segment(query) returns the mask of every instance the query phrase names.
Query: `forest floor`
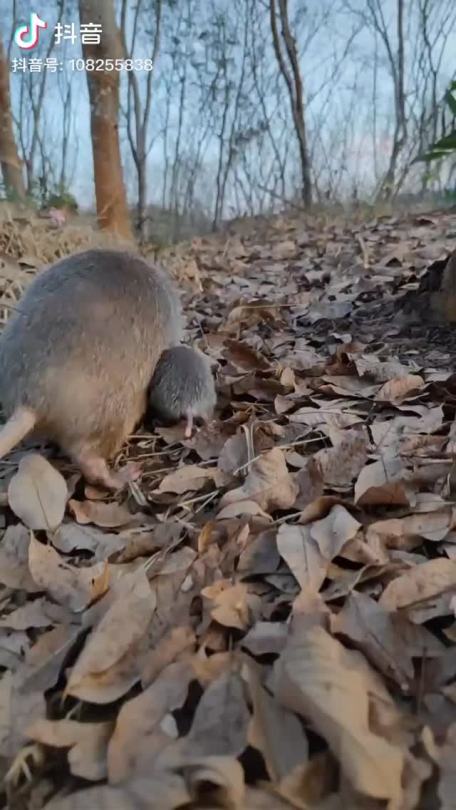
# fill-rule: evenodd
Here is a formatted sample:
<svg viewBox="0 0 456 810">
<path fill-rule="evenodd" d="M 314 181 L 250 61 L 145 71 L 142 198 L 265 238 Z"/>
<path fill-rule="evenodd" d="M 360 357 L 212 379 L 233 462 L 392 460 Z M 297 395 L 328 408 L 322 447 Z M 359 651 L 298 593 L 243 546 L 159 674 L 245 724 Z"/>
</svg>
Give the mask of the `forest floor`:
<svg viewBox="0 0 456 810">
<path fill-rule="evenodd" d="M 140 460 L 144 475 L 124 496 L 113 498 L 85 484 L 69 462 L 46 448 L 35 454 L 18 450 L 1 464 L 0 621 L 0 763 L 5 781 L 3 800 L 13 810 L 123 810 L 217 808 L 236 810 L 346 810 L 454 808 L 456 785 L 456 376 L 456 330 L 431 317 L 445 259 L 456 246 L 456 215 L 447 212 L 349 222 L 288 218 L 240 223 L 229 232 L 164 251 L 163 260 L 181 281 L 189 336 L 217 362 L 218 409 L 213 421 L 185 440 L 183 426 L 137 431 L 117 461 Z M 85 245 L 56 231 L 52 255 L 32 255 L 33 238 L 27 246 L 0 227 L 4 317 L 41 261 Z"/>
</svg>

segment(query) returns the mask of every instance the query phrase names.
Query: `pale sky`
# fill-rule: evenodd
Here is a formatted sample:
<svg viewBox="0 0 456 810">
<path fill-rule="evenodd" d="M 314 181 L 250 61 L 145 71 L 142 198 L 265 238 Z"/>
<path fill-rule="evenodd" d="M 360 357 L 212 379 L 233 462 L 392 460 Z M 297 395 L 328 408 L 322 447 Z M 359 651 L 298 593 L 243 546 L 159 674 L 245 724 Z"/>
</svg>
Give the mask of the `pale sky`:
<svg viewBox="0 0 456 810">
<path fill-rule="evenodd" d="M 311 145 L 314 138 L 314 155 L 317 160 L 323 150 L 340 148 L 338 122 L 342 126 L 347 116 L 351 116 L 351 141 L 346 153 L 348 168 L 367 178 L 372 175 L 372 72 L 369 66 L 372 62 L 373 40 L 371 32 L 366 30 L 356 33 L 339 71 L 331 78 L 334 67 L 334 55 L 341 59 L 348 39 L 360 22 L 357 16 L 344 9 L 329 15 L 324 28 L 313 37 L 301 57 L 306 96 L 309 101 L 308 123 Z M 59 87 L 64 88 L 70 78 L 74 116 L 72 124 L 68 162 L 72 176 L 71 189 L 82 206 L 93 204 L 93 180 L 87 87 L 84 73 L 72 68 L 72 62 L 81 56 L 77 2 L 67 2 L 63 21 L 68 25 L 74 24 L 78 42 L 68 41 L 56 46 L 51 56 L 59 60 L 57 73 L 46 71 L 46 88 L 44 99 L 47 140 L 58 142 L 62 124 L 62 99 Z M 389 149 L 388 128 L 391 116 L 392 86 L 384 51 L 379 47 L 379 60 L 381 67 L 377 89 L 378 121 L 377 142 L 378 154 L 387 158 Z M 44 58 L 52 37 L 56 17 L 55 2 L 48 0 L 36 4 L 25 0 L 17 2 L 18 16 L 25 20 L 33 9 L 48 23 L 48 29 L 41 34 L 39 47 L 33 50 L 33 56 Z M 163 169 L 163 137 L 159 131 L 160 116 L 151 114 L 151 133 L 156 139 L 149 159 L 150 173 L 156 181 L 151 189 L 152 202 L 159 199 L 157 177 Z M 454 72 L 454 54 L 456 50 L 456 29 L 448 39 L 442 59 L 442 88 Z M 156 85 L 153 110 L 162 110 L 166 99 L 162 80 L 168 59 L 162 54 L 156 67 Z M 129 196 L 134 197 L 134 174 L 127 144 L 123 143 L 124 171 Z M 325 8 L 323 0 L 309 0 L 306 4 L 308 19 L 304 24 L 309 28 Z M 3 34 L 5 46 L 9 43 L 12 28 L 10 0 L 0 0 L 5 8 Z M 173 95 L 168 139 L 173 142 L 179 112 L 177 90 Z M 205 154 L 209 172 L 216 159 L 217 132 L 212 132 Z M 10 75 L 14 108 L 18 109 L 22 78 L 20 72 Z M 195 113 L 188 100 L 185 112 L 185 131 L 189 133 Z M 387 21 L 394 22 L 394 0 L 385 0 L 383 8 Z M 146 39 L 140 36 L 136 54 L 137 58 L 149 56 Z M 352 0 L 351 9 L 365 10 L 367 0 Z M 12 45 L 11 58 L 32 55 Z M 125 141 L 125 120 L 120 116 L 121 141 Z M 202 14 L 209 0 L 201 0 L 197 10 Z M 193 55 L 204 45 L 196 39 L 193 48 Z M 407 64 L 411 63 L 414 54 L 405 52 Z M 39 83 L 42 79 L 42 73 L 36 73 L 33 80 Z M 216 0 L 223 9 L 226 0 Z M 327 0 L 327 9 L 335 5 Z M 285 94 L 283 104 L 288 104 Z"/>
</svg>

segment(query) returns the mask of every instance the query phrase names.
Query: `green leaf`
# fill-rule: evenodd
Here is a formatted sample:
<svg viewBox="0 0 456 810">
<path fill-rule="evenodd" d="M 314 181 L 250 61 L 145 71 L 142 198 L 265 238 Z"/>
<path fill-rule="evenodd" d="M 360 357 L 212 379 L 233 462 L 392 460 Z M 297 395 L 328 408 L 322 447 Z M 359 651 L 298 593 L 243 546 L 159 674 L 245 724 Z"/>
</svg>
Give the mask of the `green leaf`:
<svg viewBox="0 0 456 810">
<path fill-rule="evenodd" d="M 451 111 L 454 116 L 456 116 L 456 99 L 453 94 L 456 90 L 456 82 L 454 82 L 447 91 L 445 95 L 445 100 Z"/>
<path fill-rule="evenodd" d="M 452 153 L 449 151 L 432 151 L 422 156 L 419 160 L 423 161 L 428 162 L 441 159 L 449 156 Z"/>
<path fill-rule="evenodd" d="M 452 151 L 456 150 L 456 130 L 454 130 L 442 138 L 438 141 L 431 147 L 431 151 L 439 150 L 442 151 Z"/>
<path fill-rule="evenodd" d="M 418 155 L 413 162 L 427 162 L 442 159 L 455 152 L 456 152 L 456 129 L 452 129 L 448 134 L 441 138 L 431 146 L 428 152 Z M 456 80 L 452 80 L 444 96 L 444 100 L 450 109 L 453 116 L 456 118 Z"/>
<path fill-rule="evenodd" d="M 423 153 L 417 156 L 412 162 L 412 164 L 419 162 L 427 162 L 436 160 L 444 158 L 450 156 L 454 150 L 452 149 L 438 149 L 433 146 L 427 153 Z"/>
</svg>

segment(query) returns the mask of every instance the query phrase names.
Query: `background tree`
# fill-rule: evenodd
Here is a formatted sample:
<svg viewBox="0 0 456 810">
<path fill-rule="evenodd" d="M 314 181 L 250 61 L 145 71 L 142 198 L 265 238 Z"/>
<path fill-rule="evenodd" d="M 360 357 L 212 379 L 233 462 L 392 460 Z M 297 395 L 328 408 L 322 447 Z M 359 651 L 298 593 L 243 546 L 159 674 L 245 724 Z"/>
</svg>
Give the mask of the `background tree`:
<svg viewBox="0 0 456 810">
<path fill-rule="evenodd" d="M 128 0 L 121 0 L 120 29 L 125 57 L 130 59 L 146 53 L 153 67 L 142 75 L 134 70 L 127 71 L 127 99 L 123 109 L 125 118 L 129 145 L 131 150 L 137 177 L 137 227 L 141 238 L 145 238 L 147 191 L 147 158 L 151 148 L 151 142 L 149 137 L 153 80 L 156 70 L 160 41 L 162 9 L 163 5 L 162 0 L 137 0 L 130 16 Z M 147 34 L 147 44 L 138 42 L 141 31 Z M 142 45 L 142 49 L 137 48 Z"/>
<path fill-rule="evenodd" d="M 92 209 L 95 189 L 100 225 L 128 232 L 130 218 L 135 218 L 142 238 L 178 239 L 195 231 L 221 227 L 228 218 L 277 211 L 288 205 L 306 209 L 311 201 L 323 205 L 392 202 L 403 194 L 435 199 L 451 191 L 455 170 L 451 160 L 417 164 L 414 160 L 447 132 L 441 100 L 454 74 L 456 11 L 454 0 L 319 0 L 310 14 L 301 0 L 102 0 L 45 0 L 48 26 L 32 56 L 57 58 L 64 66 L 81 57 L 80 37 L 54 45 L 54 23 L 77 24 L 77 8 L 87 9 L 84 21 L 98 21 L 105 13 L 103 47 L 84 46 L 84 56 L 153 59 L 153 70 L 93 72 L 65 68 L 56 72 L 11 71 L 9 77 L 13 134 L 30 195 L 44 203 L 54 192 L 73 192 L 84 209 Z M 4 45 L 10 59 L 23 56 L 11 40 L 15 25 L 27 18 L 28 0 L 5 4 Z M 126 196 L 137 214 L 127 211 Z M 89 158 L 93 140 L 94 172 Z"/>
<path fill-rule="evenodd" d="M 303 84 L 298 59 L 296 43 L 291 31 L 288 10 L 288 0 L 278 0 L 278 16 L 276 0 L 269 0 L 271 27 L 274 50 L 281 74 L 285 82 L 289 97 L 294 127 L 299 147 L 300 166 L 302 180 L 301 193 L 303 201 L 306 207 L 310 207 L 312 200 L 312 191 L 310 161 L 307 139 L 304 111 Z M 279 35 L 278 24 L 281 28 L 281 36 Z"/>
<path fill-rule="evenodd" d="M 367 12 L 370 16 L 373 25 L 383 44 L 388 62 L 393 87 L 394 109 L 394 126 L 388 168 L 381 182 L 376 196 L 390 198 L 394 191 L 399 158 L 407 140 L 407 119 L 405 101 L 405 49 L 404 26 L 404 0 L 396 0 L 396 23 L 394 32 L 396 48 L 393 43 L 393 33 L 390 26 L 386 22 L 381 0 L 367 0 Z"/>
<path fill-rule="evenodd" d="M 132 238 L 132 233 L 123 178 L 118 131 L 119 97 L 119 70 L 88 70 L 86 74 L 90 101 L 92 146 L 97 212 L 97 216 L 100 227 L 114 232 L 123 237 Z M 119 31 L 116 24 L 113 0 L 80 0 L 80 19 L 82 24 L 99 23 L 102 29 L 101 41 L 99 45 L 83 44 L 83 52 L 85 59 L 111 59 L 122 58 L 123 52 Z"/>
<path fill-rule="evenodd" d="M 14 136 L 9 84 L 9 67 L 1 38 L 0 38 L 0 161 L 5 188 L 8 194 L 19 200 L 25 200 L 26 193 L 22 169 L 22 162 L 19 156 Z"/>
</svg>

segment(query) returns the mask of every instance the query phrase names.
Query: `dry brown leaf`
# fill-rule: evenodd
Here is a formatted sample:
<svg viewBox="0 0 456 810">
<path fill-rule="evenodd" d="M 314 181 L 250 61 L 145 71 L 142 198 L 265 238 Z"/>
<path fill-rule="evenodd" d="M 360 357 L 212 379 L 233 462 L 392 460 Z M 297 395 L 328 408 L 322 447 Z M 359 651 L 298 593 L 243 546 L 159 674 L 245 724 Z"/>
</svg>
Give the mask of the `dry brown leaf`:
<svg viewBox="0 0 456 810">
<path fill-rule="evenodd" d="M 194 799 L 197 806 L 217 806 L 227 808 L 240 809 L 244 807 L 244 797 L 245 793 L 244 772 L 242 766 L 234 757 L 224 756 L 214 756 L 210 755 L 199 758 L 191 755 L 183 756 L 181 762 L 177 762 L 173 767 L 178 769 L 185 778 L 190 793 Z"/>
<path fill-rule="evenodd" d="M 123 527 L 131 525 L 148 524 L 147 516 L 130 513 L 125 505 L 113 502 L 109 503 L 100 501 L 79 501 L 72 499 L 68 503 L 69 507 L 77 522 L 83 525 L 93 523 L 103 528 L 112 528 Z"/>
<path fill-rule="evenodd" d="M 80 626 L 70 626 L 62 624 L 42 634 L 31 648 L 26 652 L 24 660 L 18 669 L 16 675 L 22 691 L 27 692 L 35 689 L 45 691 L 54 686 L 58 678 L 62 664 L 76 640 L 80 632 Z"/>
<path fill-rule="evenodd" d="M 156 593 L 157 607 L 152 620 L 148 635 L 151 648 L 155 647 L 171 628 L 182 625 L 188 626 L 193 602 L 205 581 L 204 577 L 205 569 L 204 565 L 197 562 L 189 572 L 182 571 L 169 575 L 159 575 L 153 579 L 153 585 Z"/>
<path fill-rule="evenodd" d="M 388 742 L 370 729 L 369 720 L 370 683 L 367 674 L 367 667 L 359 664 L 358 654 L 347 650 L 321 627 L 315 626 L 305 629 L 290 639 L 288 644 L 275 666 L 275 683 L 276 695 L 283 705 L 310 720 L 316 731 L 325 738 L 345 773 L 357 791 L 373 798 L 386 799 L 399 804 L 402 793 L 401 781 L 405 758 L 401 748 Z"/>
<path fill-rule="evenodd" d="M 191 439 L 184 439 L 182 443 L 187 447 L 194 449 L 202 461 L 206 461 L 217 458 L 221 452 L 228 434 L 224 431 L 223 426 L 215 420 L 201 427 L 194 435 Z"/>
<path fill-rule="evenodd" d="M 168 493 L 183 494 L 190 491 L 198 491 L 203 488 L 211 481 L 215 487 L 221 486 L 225 478 L 220 471 L 215 468 L 201 467 L 197 465 L 184 465 L 172 473 L 164 477 L 158 488 L 158 492 Z"/>
<path fill-rule="evenodd" d="M 454 525 L 453 509 L 449 508 L 433 512 L 412 515 L 402 518 L 393 518 L 374 522 L 369 525 L 366 532 L 366 540 L 378 538 L 387 548 L 402 549 L 410 549 L 422 543 L 423 539 L 439 542 L 445 538 Z"/>
<path fill-rule="evenodd" d="M 325 367 L 325 357 L 310 347 L 299 348 L 296 344 L 295 351 L 287 355 L 286 362 L 295 370 L 311 372 L 314 374 L 319 371 L 322 372 Z"/>
<path fill-rule="evenodd" d="M 240 676 L 234 672 L 228 672 L 222 674 L 207 687 L 197 707 L 190 731 L 186 738 L 186 743 L 192 756 L 223 756 L 230 755 L 236 757 L 243 752 L 247 744 L 248 725 L 250 720 L 250 715 L 246 701 L 243 682 Z"/>
<path fill-rule="evenodd" d="M 440 806 L 441 810 L 451 810 L 454 806 L 454 801 L 456 786 L 456 767 L 455 763 L 456 741 L 456 723 L 453 722 L 448 728 L 444 744 L 440 746 L 434 746 L 435 753 L 433 758 L 437 761 L 440 769 L 440 775 L 438 789 L 438 794 L 440 801 Z"/>
<path fill-rule="evenodd" d="M 197 555 L 195 551 L 187 545 L 169 554 L 164 553 L 160 562 L 154 569 L 152 566 L 147 566 L 148 575 L 150 579 L 152 574 L 160 574 L 160 576 L 170 575 L 178 573 L 185 574 L 193 563 Z"/>
<path fill-rule="evenodd" d="M 327 486 L 342 487 L 348 487 L 363 468 L 367 458 L 368 442 L 364 431 L 354 430 L 346 431 L 344 437 L 332 448 L 320 450 L 314 455 L 314 459 L 320 469 L 323 480 Z"/>
<path fill-rule="evenodd" d="M 410 368 L 402 364 L 397 359 L 391 359 L 382 363 L 376 355 L 362 354 L 358 356 L 354 355 L 348 355 L 353 362 L 360 377 L 366 376 L 378 383 L 385 383 L 395 378 L 399 378 L 408 376 L 410 372 Z"/>
<path fill-rule="evenodd" d="M 110 740 L 108 750 L 108 765 L 109 781 L 114 784 L 122 782 L 132 774 L 136 766 L 136 758 L 144 743 L 144 739 L 154 734 L 165 715 L 181 706 L 185 701 L 189 685 L 195 674 L 189 662 L 177 662 L 169 665 L 147 689 L 136 697 L 124 703 L 118 715 L 114 732 Z"/>
<path fill-rule="evenodd" d="M 280 260 L 293 258 L 296 254 L 298 249 L 296 242 L 292 239 L 283 239 L 285 240 L 278 241 L 273 245 L 273 249 L 272 253 L 274 260 Z"/>
<path fill-rule="evenodd" d="M 103 532 L 92 526 L 82 526 L 72 522 L 62 524 L 52 538 L 52 544 L 58 550 L 64 553 L 69 553 L 83 550 L 92 552 L 96 561 L 101 561 L 106 559 L 116 552 L 121 551 L 125 548 L 128 543 L 128 537 L 117 534 Z"/>
<path fill-rule="evenodd" d="M 226 354 L 231 363 L 241 370 L 248 371 L 254 370 L 265 371 L 270 370 L 270 365 L 264 357 L 258 352 L 253 349 L 246 343 L 239 341 L 228 339 L 225 344 L 227 350 Z"/>
<path fill-rule="evenodd" d="M 343 505 L 347 504 L 352 506 L 352 504 L 338 496 L 332 496 L 320 496 L 306 506 L 302 511 L 298 520 L 299 524 L 306 525 L 324 517 L 328 514 L 333 506 L 337 504 Z"/>
<path fill-rule="evenodd" d="M 440 429 L 443 421 L 443 415 L 442 406 L 430 408 L 421 416 L 397 416 L 392 419 L 375 421 L 371 426 L 371 431 L 374 443 L 383 456 L 390 451 L 392 455 L 407 452 L 407 443 L 412 438 L 416 440 L 419 434 L 429 434 Z M 425 436 L 427 439 L 436 437 Z"/>
<path fill-rule="evenodd" d="M 238 501 L 231 503 L 220 510 L 216 516 L 217 520 L 223 520 L 238 517 L 245 515 L 259 515 L 266 523 L 271 522 L 271 518 L 261 507 L 255 500 L 242 499 Z M 239 490 L 233 490 L 233 492 L 237 492 Z"/>
<path fill-rule="evenodd" d="M 120 581 L 113 600 L 88 639 L 69 675 L 66 692 L 80 699 L 103 703 L 112 701 L 111 693 L 106 694 L 102 688 L 97 691 L 97 676 L 101 676 L 124 658 L 130 650 L 146 633 L 156 605 L 155 598 L 143 569 L 139 569 L 134 573 L 123 577 Z"/>
<path fill-rule="evenodd" d="M 293 810 L 296 805 L 294 806 L 284 798 L 282 798 L 270 788 L 268 783 L 264 788 L 256 788 L 248 787 L 246 793 L 244 801 L 243 810 Z M 322 806 L 322 810 L 342 810 L 342 808 L 336 807 L 331 808 Z"/>
<path fill-rule="evenodd" d="M 226 474 L 234 474 L 246 464 L 248 460 L 246 439 L 244 432 L 238 431 L 237 433 L 226 440 L 220 453 L 217 464 L 219 469 Z"/>
<path fill-rule="evenodd" d="M 339 554 L 346 543 L 350 540 L 355 537 L 361 525 L 342 505 L 334 505 L 327 516 L 321 520 L 315 522 L 309 526 L 310 534 L 317 544 L 321 553 L 325 559 L 331 560 Z"/>
<path fill-rule="evenodd" d="M 58 607 L 43 597 L 29 602 L 19 607 L 3 617 L 0 621 L 0 627 L 4 627 L 19 631 L 28 629 L 34 627 L 47 627 L 69 618 L 71 614 L 65 615 L 65 611 L 59 611 Z"/>
<path fill-rule="evenodd" d="M 65 796 L 57 796 L 46 804 L 46 810 L 94 810 L 142 810 L 150 806 L 150 797 L 153 796 L 156 807 L 162 810 L 173 810 L 188 803 L 191 797 L 185 786 L 184 780 L 173 774 L 160 773 L 157 775 L 153 774 L 148 778 L 139 778 L 121 787 L 113 787 L 109 785 L 102 785 L 77 791 Z"/>
<path fill-rule="evenodd" d="M 312 757 L 306 764 L 296 766 L 280 783 L 276 788 L 279 798 L 288 799 L 293 807 L 304 808 L 318 806 L 319 810 L 343 810 L 346 790 L 348 786 L 347 780 L 342 780 L 341 789 L 337 794 L 333 792 L 338 781 L 338 768 L 330 750 Z M 360 801 L 360 797 L 358 793 L 355 800 Z M 347 805 L 351 807 L 355 804 L 351 802 Z"/>
<path fill-rule="evenodd" d="M 253 703 L 253 716 L 249 731 L 249 744 L 261 751 L 270 777 L 273 782 L 279 782 L 294 770 L 296 766 L 305 764 L 308 760 L 309 752 L 308 740 L 301 722 L 297 716 L 283 707 L 266 690 L 262 685 L 257 670 L 251 665 L 248 670 L 251 699 Z"/>
<path fill-rule="evenodd" d="M 415 566 L 388 584 L 380 597 L 379 604 L 389 611 L 407 608 L 411 608 L 449 592 L 456 587 L 456 561 L 443 558 L 436 558 Z"/>
<path fill-rule="evenodd" d="M 410 690 L 414 676 L 413 658 L 419 659 L 442 655 L 445 647 L 427 629 L 415 626 L 404 616 L 389 612 L 365 593 L 354 593 L 350 594 L 343 608 L 338 614 L 331 617 L 331 632 L 342 634 L 347 637 L 361 649 L 373 664 L 389 678 L 394 678 L 405 693 Z"/>
<path fill-rule="evenodd" d="M 387 565 L 390 561 L 390 557 L 381 539 L 375 533 L 366 538 L 361 530 L 353 539 L 346 544 L 340 554 L 340 556 L 347 560 L 366 565 Z"/>
<path fill-rule="evenodd" d="M 25 689 L 21 680 L 21 676 L 18 671 L 15 675 L 7 671 L 3 675 L 0 681 L 0 756 L 10 759 L 14 757 L 27 738 L 26 730 L 32 720 L 45 717 L 46 705 L 44 696 L 39 685 L 35 688 Z"/>
<path fill-rule="evenodd" d="M 280 556 L 277 548 L 276 539 L 276 532 L 273 528 L 259 533 L 256 537 L 249 539 L 248 543 L 241 553 L 237 567 L 237 572 L 243 576 L 250 576 L 274 573 L 280 565 Z"/>
<path fill-rule="evenodd" d="M 88 675 L 84 678 L 83 683 L 80 687 L 86 701 L 98 704 L 107 704 L 115 702 L 129 692 L 140 680 L 142 661 L 148 646 L 148 641 L 145 636 L 132 643 L 124 655 L 117 660 L 112 666 L 103 671 Z"/>
<path fill-rule="evenodd" d="M 274 409 L 276 414 L 281 415 L 288 412 L 293 409 L 295 405 L 295 401 L 291 397 L 278 394 L 274 400 Z"/>
<path fill-rule="evenodd" d="M 194 648 L 196 642 L 195 635 L 191 627 L 184 626 L 171 628 L 168 633 L 163 636 L 153 650 L 148 653 L 143 660 L 141 668 L 141 681 L 144 688 L 151 684 L 162 671 L 173 662 L 189 655 Z"/>
<path fill-rule="evenodd" d="M 124 551 L 120 552 L 116 558 L 116 563 L 128 563 L 140 557 L 149 557 L 152 553 L 165 548 L 175 548 L 182 533 L 182 526 L 175 522 L 164 522 L 151 530 L 131 529 L 123 530 L 118 537 L 126 543 Z"/>
<path fill-rule="evenodd" d="M 271 622 L 259 621 L 252 627 L 242 640 L 242 647 L 248 649 L 253 655 L 258 656 L 269 653 L 280 653 L 283 649 L 285 645 L 288 631 L 286 625 L 280 622 Z"/>
<path fill-rule="evenodd" d="M 374 396 L 378 389 L 378 386 L 369 384 L 367 381 L 351 376 L 325 374 L 322 378 L 321 390 L 327 394 L 335 394 L 341 397 L 358 397 L 369 398 Z"/>
<path fill-rule="evenodd" d="M 252 623 L 252 610 L 258 609 L 258 598 L 248 594 L 247 586 L 242 583 L 233 584 L 228 580 L 219 580 L 212 585 L 208 586 L 200 592 L 210 613 L 211 618 L 224 626 L 244 630 Z"/>
<path fill-rule="evenodd" d="M 83 610 L 89 603 L 107 590 L 108 584 L 106 573 L 106 565 L 102 561 L 88 568 L 77 568 L 67 563 L 52 546 L 41 543 L 32 535 L 29 546 L 29 567 L 31 575 L 39 588 L 48 592 L 51 597 L 60 604 L 76 612 Z"/>
<path fill-rule="evenodd" d="M 25 633 L 21 633 L 21 639 L 16 632 L 14 636 L 6 635 L 6 631 L 0 632 L 0 666 L 14 673 L 20 665 L 22 655 L 29 644 L 29 640 Z"/>
<path fill-rule="evenodd" d="M 290 422 L 305 425 L 312 428 L 319 428 L 323 429 L 327 422 L 327 413 L 319 407 L 311 406 L 303 406 L 289 416 Z M 290 403 L 294 403 L 292 399 Z"/>
<path fill-rule="evenodd" d="M 231 653 L 226 651 L 219 653 L 215 653 L 207 656 L 204 650 L 202 648 L 192 657 L 190 662 L 192 666 L 196 679 L 198 680 L 202 687 L 206 687 L 222 674 L 232 668 L 233 662 L 233 657 Z"/>
<path fill-rule="evenodd" d="M 302 589 L 318 591 L 326 577 L 328 562 L 322 554 L 316 541 L 311 538 L 310 526 L 303 526 L 282 524 L 279 529 L 277 535 L 277 546 L 280 554 L 287 564 Z"/>
<path fill-rule="evenodd" d="M 107 772 L 107 766 L 106 759 L 108 742 L 115 725 L 111 722 L 98 723 L 90 722 L 81 723 L 73 720 L 54 720 L 40 719 L 27 728 L 27 736 L 32 739 L 45 745 L 57 748 L 69 748 L 68 759 L 71 773 L 76 776 L 93 781 L 97 781 L 106 778 Z"/>
<path fill-rule="evenodd" d="M 410 506 L 413 498 L 407 480 L 405 469 L 399 459 L 385 459 L 366 465 L 361 471 L 355 484 L 355 502 L 359 505 L 376 505 L 380 504 Z"/>
<path fill-rule="evenodd" d="M 230 810 L 241 810 L 245 793 L 244 774 L 242 766 L 234 757 L 215 755 L 200 756 L 192 752 L 184 739 L 182 745 L 165 744 L 164 750 L 155 757 L 155 770 L 154 774 L 157 779 L 169 777 L 173 774 L 182 778 L 186 785 L 196 807 L 213 807 L 230 808 Z M 150 779 L 150 757 L 144 755 L 147 751 L 141 750 L 138 766 L 138 772 Z M 163 808 L 163 798 L 157 802 L 157 808 Z M 180 802 L 172 805 L 174 810 L 182 806 Z M 146 749 L 150 747 L 150 739 L 146 739 L 145 744 Z"/>
<path fill-rule="evenodd" d="M 12 630 L 0 628 L 0 665 L 5 668 L 14 672 L 19 668 L 23 657 L 30 647 L 30 641 L 25 631 Z"/>
<path fill-rule="evenodd" d="M 375 398 L 378 401 L 385 401 L 394 403 L 402 401 L 412 394 L 423 388 L 425 385 L 424 379 L 419 375 L 415 374 L 408 374 L 406 375 L 393 378 L 384 384 L 378 392 Z"/>
<path fill-rule="evenodd" d="M 216 522 L 210 519 L 203 527 L 198 536 L 197 545 L 198 553 L 201 554 L 207 551 L 209 547 L 219 539 L 220 539 L 220 533 L 219 528 Z"/>
<path fill-rule="evenodd" d="M 300 468 L 297 473 L 295 479 L 299 488 L 299 492 L 295 504 L 295 509 L 302 510 L 315 500 L 323 495 L 324 485 L 320 466 L 313 456 L 306 460 L 305 465 Z"/>
<path fill-rule="evenodd" d="M 229 505 L 240 501 L 253 500 L 264 510 L 287 509 L 294 505 L 298 492 L 298 486 L 288 471 L 283 453 L 279 448 L 273 448 L 252 463 L 247 477 L 242 486 L 226 493 L 221 500 L 220 505 L 222 509 Z"/>
<path fill-rule="evenodd" d="M 21 524 L 9 526 L 4 534 L 0 547 L 0 583 L 10 588 L 24 590 L 30 593 L 39 592 L 40 586 L 36 584 L 30 573 L 28 563 L 28 557 L 30 538 L 30 532 L 26 527 Z"/>
<path fill-rule="evenodd" d="M 63 477 L 44 457 L 35 453 L 31 453 L 22 458 L 19 464 L 18 471 L 11 479 L 8 489 L 8 499 L 11 508 L 20 519 L 32 530 L 46 530 L 53 531 L 62 523 L 68 496 L 67 486 Z"/>
</svg>

